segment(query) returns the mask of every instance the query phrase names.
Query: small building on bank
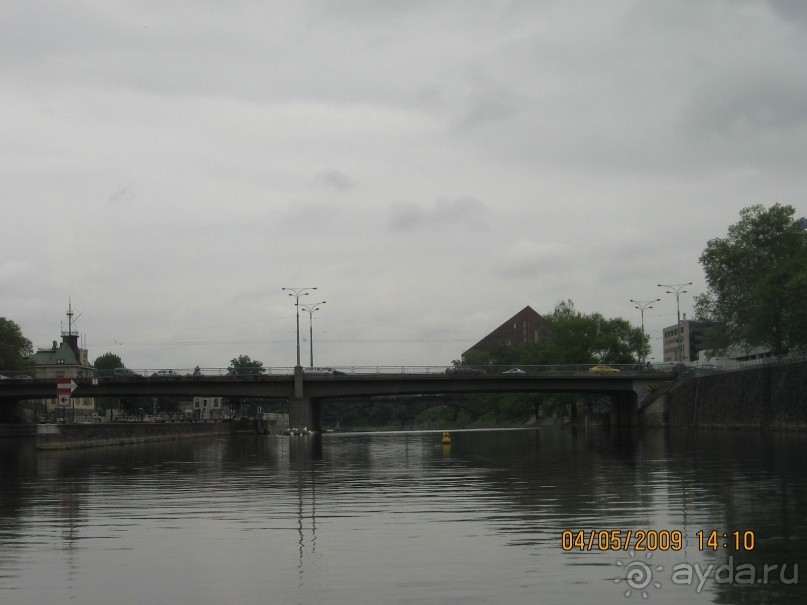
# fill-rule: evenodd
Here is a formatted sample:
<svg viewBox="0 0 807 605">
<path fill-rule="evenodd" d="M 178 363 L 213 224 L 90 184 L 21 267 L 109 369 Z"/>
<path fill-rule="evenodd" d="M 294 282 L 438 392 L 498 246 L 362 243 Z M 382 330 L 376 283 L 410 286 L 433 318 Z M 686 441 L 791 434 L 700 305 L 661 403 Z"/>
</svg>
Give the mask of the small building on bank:
<svg viewBox="0 0 807 605">
<path fill-rule="evenodd" d="M 95 376 L 95 368 L 90 364 L 87 349 L 80 346 L 78 333 L 74 332 L 72 324 L 73 314 L 70 305 L 68 311 L 68 330 L 61 333 L 61 342 L 53 341 L 51 348 L 39 348 L 32 357 L 34 378 L 54 378 L 54 397 L 48 399 L 32 400 L 38 416 L 49 416 L 55 419 L 63 417 L 75 421 L 89 421 L 95 418 L 97 410 L 94 398 L 71 397 L 68 407 L 60 407 L 57 403 L 55 385 L 57 378 L 77 378 Z"/>
<path fill-rule="evenodd" d="M 206 420 L 217 419 L 226 419 L 231 418 L 230 409 L 223 406 L 223 397 L 208 397 L 210 396 L 200 397 L 193 397 L 193 404 L 192 411 L 194 418 Z"/>
</svg>

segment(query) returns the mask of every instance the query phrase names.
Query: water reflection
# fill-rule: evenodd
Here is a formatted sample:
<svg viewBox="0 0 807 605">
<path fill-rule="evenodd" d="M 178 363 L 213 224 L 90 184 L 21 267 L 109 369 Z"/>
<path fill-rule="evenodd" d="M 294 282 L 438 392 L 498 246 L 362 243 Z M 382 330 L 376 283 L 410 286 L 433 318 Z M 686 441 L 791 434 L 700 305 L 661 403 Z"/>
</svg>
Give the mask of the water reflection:
<svg viewBox="0 0 807 605">
<path fill-rule="evenodd" d="M 312 562 L 316 560 L 316 542 L 317 538 L 316 525 L 316 507 L 317 461 L 322 460 L 322 435 L 293 436 L 289 443 L 290 459 L 293 471 L 296 472 L 298 549 L 298 589 L 301 594 L 304 590 L 306 566 L 311 567 L 313 563 L 308 561 L 309 556 Z"/>
<path fill-rule="evenodd" d="M 706 582 L 700 589 L 673 583 L 670 575 L 675 566 L 753 565 L 757 570 L 778 562 L 805 566 L 807 522 L 803 513 L 807 491 L 805 439 L 798 434 L 641 432 L 637 433 L 548 430 L 455 432 L 450 446 L 442 446 L 439 433 L 327 435 L 323 437 L 252 437 L 59 452 L 37 452 L 18 443 L 0 445 L 0 599 L 20 604 L 74 600 L 80 602 L 264 603 L 269 602 L 332 603 L 467 603 L 580 602 L 625 603 L 625 583 L 614 582 L 632 560 L 632 552 L 562 551 L 560 537 L 565 529 L 681 529 L 687 540 L 681 552 L 652 552 L 655 583 L 642 588 L 657 603 L 803 603 L 807 595 L 802 584 L 790 585 L 780 580 L 756 584 Z M 754 531 L 756 548 L 740 553 L 698 548 L 696 531 Z"/>
</svg>

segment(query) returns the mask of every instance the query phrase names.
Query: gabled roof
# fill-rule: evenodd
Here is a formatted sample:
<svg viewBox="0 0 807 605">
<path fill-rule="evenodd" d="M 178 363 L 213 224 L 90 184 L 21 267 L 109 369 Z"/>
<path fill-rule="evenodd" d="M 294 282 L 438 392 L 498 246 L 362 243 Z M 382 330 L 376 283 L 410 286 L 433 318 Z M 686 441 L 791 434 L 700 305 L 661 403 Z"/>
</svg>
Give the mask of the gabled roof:
<svg viewBox="0 0 807 605">
<path fill-rule="evenodd" d="M 518 342 L 523 342 L 520 326 L 526 321 L 529 325 L 530 329 L 526 335 L 526 340 L 534 340 L 534 331 L 542 325 L 544 321 L 543 317 L 528 305 L 506 321 L 463 353 L 463 358 L 468 353 L 472 351 L 485 351 L 509 341 Z M 517 324 L 516 328 L 512 328 L 514 323 Z"/>
</svg>

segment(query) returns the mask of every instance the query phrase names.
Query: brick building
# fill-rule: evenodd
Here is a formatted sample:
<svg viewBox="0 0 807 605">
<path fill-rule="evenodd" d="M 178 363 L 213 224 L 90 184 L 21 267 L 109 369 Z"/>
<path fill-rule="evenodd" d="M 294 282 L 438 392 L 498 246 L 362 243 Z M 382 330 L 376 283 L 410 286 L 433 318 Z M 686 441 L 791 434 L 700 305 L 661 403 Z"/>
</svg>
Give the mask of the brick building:
<svg viewBox="0 0 807 605">
<path fill-rule="evenodd" d="M 461 354 L 463 361 L 471 361 L 475 358 L 481 357 L 489 353 L 497 347 L 524 344 L 530 342 L 537 342 L 545 337 L 547 328 L 544 318 L 530 307 L 527 306 Z"/>
</svg>

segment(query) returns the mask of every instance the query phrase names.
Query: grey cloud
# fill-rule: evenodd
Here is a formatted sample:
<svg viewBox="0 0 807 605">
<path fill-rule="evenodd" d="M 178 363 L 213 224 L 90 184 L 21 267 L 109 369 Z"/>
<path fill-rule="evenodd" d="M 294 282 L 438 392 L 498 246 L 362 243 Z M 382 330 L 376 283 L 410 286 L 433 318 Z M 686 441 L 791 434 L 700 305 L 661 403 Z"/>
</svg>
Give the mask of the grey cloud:
<svg viewBox="0 0 807 605">
<path fill-rule="evenodd" d="M 390 223 L 391 228 L 395 231 L 405 231 L 413 229 L 423 223 L 426 215 L 425 211 L 419 206 L 413 203 L 398 203 L 393 207 L 392 216 Z"/>
<path fill-rule="evenodd" d="M 475 72 L 470 78 L 470 90 L 467 95 L 466 108 L 458 126 L 460 130 L 470 128 L 490 122 L 497 122 L 516 115 L 518 106 L 512 87 L 506 86 L 492 77 Z"/>
<path fill-rule="evenodd" d="M 289 205 L 285 210 L 278 214 L 278 218 L 275 228 L 284 234 L 297 233 L 310 233 L 314 230 L 320 230 L 331 231 L 335 222 L 339 219 L 342 213 L 338 205 L 324 201 L 318 202 L 301 201 Z"/>
<path fill-rule="evenodd" d="M 722 81 L 712 82 L 710 86 L 699 92 L 691 101 L 687 114 L 689 122 L 693 128 L 744 136 L 759 131 L 786 130 L 807 122 L 807 84 L 803 81 L 793 80 L 785 70 L 777 74 L 767 71 L 759 73 L 736 73 Z"/>
<path fill-rule="evenodd" d="M 393 206 L 391 219 L 389 223 L 392 231 L 406 231 L 424 228 L 433 228 L 446 225 L 451 226 L 460 224 L 481 227 L 481 221 L 486 209 L 484 204 L 471 196 L 466 196 L 455 198 L 443 198 L 438 200 L 430 206 L 425 207 L 412 203 L 400 203 Z"/>
<path fill-rule="evenodd" d="M 323 319 L 378 309 L 410 326 L 461 324 L 470 337 L 486 333 L 513 309 L 501 300 L 525 299 L 542 312 L 569 296 L 586 312 L 622 308 L 634 314 L 629 297 L 652 299 L 659 281 L 696 281 L 702 270 L 696 261 L 708 238 L 722 235 L 744 205 L 781 201 L 797 204 L 804 191 L 807 99 L 805 1 L 733 0 L 697 3 L 639 0 L 616 3 L 544 0 L 444 0 L 263 3 L 247 0 L 166 3 L 154 0 L 110 4 L 91 0 L 72 5 L 45 0 L 10 2 L 0 21 L 0 66 L 6 139 L 3 178 L 16 226 L 0 242 L 0 283 L 0 306 L 40 344 L 49 343 L 68 296 L 94 301 L 83 321 L 90 338 L 99 333 L 96 322 L 114 324 L 118 342 L 143 341 L 142 334 L 211 324 L 217 316 L 259 317 L 282 315 L 284 320 L 267 326 L 267 339 L 294 337 L 293 308 L 279 287 L 316 284 L 329 304 Z M 406 350 L 393 342 L 375 348 L 331 345 L 328 363 L 449 362 L 463 349 L 457 343 Z M 123 356 L 134 367 L 187 367 L 206 362 L 199 349 L 185 352 L 150 347 Z M 268 364 L 287 365 L 294 346 L 268 346 L 254 355 Z M 225 363 L 240 351 L 225 344 L 205 348 L 207 363 Z M 127 278 L 111 291 L 108 284 L 125 266 Z M 351 323 L 358 339 L 373 330 Z"/>
<path fill-rule="evenodd" d="M 0 283 L 6 282 L 10 285 L 13 279 L 15 279 L 24 274 L 28 264 L 24 261 L 13 259 L 7 260 L 0 263 Z"/>
<path fill-rule="evenodd" d="M 356 182 L 344 173 L 337 170 L 333 170 L 331 171 L 323 172 L 316 175 L 313 179 L 315 183 L 323 185 L 326 187 L 335 189 L 341 191 L 347 191 L 353 189 L 357 186 Z"/>
<path fill-rule="evenodd" d="M 129 203 L 135 200 L 134 198 L 131 185 L 127 185 L 113 192 L 107 199 L 108 203 L 115 204 Z"/>
<path fill-rule="evenodd" d="M 532 239 L 522 239 L 510 244 L 501 250 L 495 253 L 492 266 L 495 274 L 518 278 L 534 278 L 540 276 L 545 279 L 548 274 L 562 274 L 569 269 L 577 253 L 572 247 L 564 243 L 549 241 L 539 241 Z"/>
<path fill-rule="evenodd" d="M 807 4 L 802 0 L 768 0 L 768 4 L 785 19 L 795 19 L 807 22 Z"/>
</svg>

